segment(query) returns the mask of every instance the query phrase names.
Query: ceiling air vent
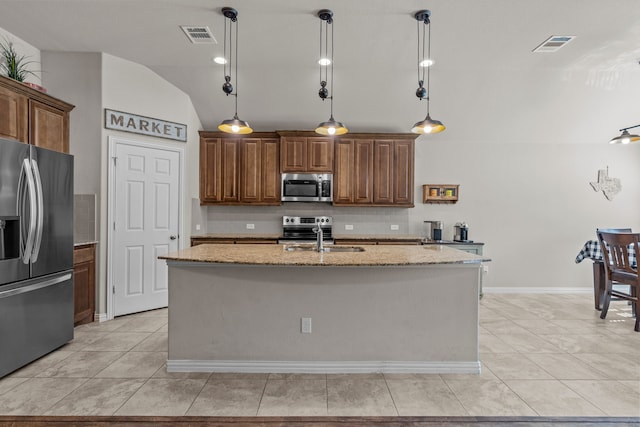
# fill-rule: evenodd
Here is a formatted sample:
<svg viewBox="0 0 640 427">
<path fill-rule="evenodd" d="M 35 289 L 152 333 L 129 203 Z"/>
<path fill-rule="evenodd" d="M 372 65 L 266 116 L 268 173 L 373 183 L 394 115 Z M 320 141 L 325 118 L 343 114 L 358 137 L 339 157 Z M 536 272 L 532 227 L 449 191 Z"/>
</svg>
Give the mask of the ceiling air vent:
<svg viewBox="0 0 640 427">
<path fill-rule="evenodd" d="M 192 43 L 197 44 L 217 44 L 217 42 L 208 26 L 181 26 L 181 28 Z"/>
<path fill-rule="evenodd" d="M 557 51 L 575 38 L 575 36 L 551 36 L 546 40 L 534 49 L 533 52 L 551 53 Z"/>
</svg>

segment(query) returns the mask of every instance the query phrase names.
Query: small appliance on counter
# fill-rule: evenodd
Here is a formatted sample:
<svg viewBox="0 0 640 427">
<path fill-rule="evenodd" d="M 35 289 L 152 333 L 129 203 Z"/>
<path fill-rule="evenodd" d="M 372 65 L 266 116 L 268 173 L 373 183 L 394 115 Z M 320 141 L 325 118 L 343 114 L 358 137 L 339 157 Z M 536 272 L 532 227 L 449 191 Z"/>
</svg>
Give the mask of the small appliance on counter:
<svg viewBox="0 0 640 427">
<path fill-rule="evenodd" d="M 426 231 L 426 239 L 436 241 L 442 241 L 443 221 L 423 221 L 426 225 L 427 230 Z"/>
<path fill-rule="evenodd" d="M 455 224 L 454 229 L 454 241 L 457 242 L 473 242 L 470 240 L 468 240 L 468 224 L 465 222 L 459 222 Z"/>
</svg>

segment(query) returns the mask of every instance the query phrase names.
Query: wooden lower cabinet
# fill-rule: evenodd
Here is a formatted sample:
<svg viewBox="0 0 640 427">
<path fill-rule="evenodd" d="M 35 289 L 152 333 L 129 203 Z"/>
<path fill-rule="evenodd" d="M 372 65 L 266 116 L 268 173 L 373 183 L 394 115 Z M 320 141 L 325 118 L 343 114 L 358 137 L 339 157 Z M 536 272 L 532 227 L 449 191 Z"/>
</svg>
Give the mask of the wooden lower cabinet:
<svg viewBox="0 0 640 427">
<path fill-rule="evenodd" d="M 95 287 L 96 283 L 95 272 L 95 244 L 88 244 L 74 247 L 74 326 L 83 324 L 93 322 L 95 310 Z"/>
</svg>

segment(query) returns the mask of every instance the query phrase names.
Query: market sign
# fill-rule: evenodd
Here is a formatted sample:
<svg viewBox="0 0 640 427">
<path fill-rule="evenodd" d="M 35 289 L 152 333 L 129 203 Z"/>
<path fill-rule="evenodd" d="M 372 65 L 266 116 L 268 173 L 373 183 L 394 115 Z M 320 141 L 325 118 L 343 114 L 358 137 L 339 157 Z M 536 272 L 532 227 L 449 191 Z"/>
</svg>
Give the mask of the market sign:
<svg viewBox="0 0 640 427">
<path fill-rule="evenodd" d="M 137 115 L 108 109 L 105 109 L 105 128 L 146 135 L 170 139 L 185 142 L 187 137 L 187 125 Z"/>
</svg>

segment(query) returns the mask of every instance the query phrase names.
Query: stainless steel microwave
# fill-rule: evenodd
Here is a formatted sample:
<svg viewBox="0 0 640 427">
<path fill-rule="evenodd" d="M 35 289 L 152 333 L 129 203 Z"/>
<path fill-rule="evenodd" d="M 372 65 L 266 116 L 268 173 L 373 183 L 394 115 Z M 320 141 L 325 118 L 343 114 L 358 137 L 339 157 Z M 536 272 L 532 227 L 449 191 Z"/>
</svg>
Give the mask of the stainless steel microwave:
<svg viewBox="0 0 640 427">
<path fill-rule="evenodd" d="M 284 202 L 332 202 L 333 184 L 332 186 L 333 174 L 304 174 L 284 173 L 282 176 L 281 199 Z"/>
</svg>

